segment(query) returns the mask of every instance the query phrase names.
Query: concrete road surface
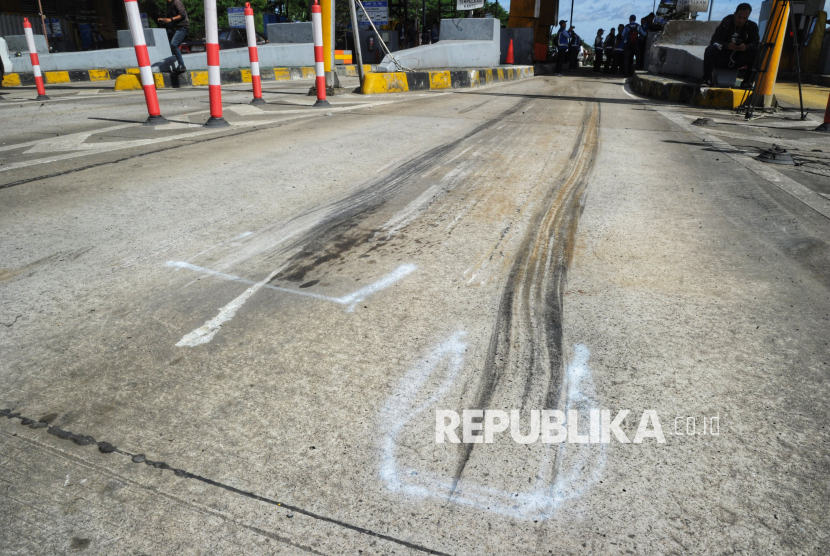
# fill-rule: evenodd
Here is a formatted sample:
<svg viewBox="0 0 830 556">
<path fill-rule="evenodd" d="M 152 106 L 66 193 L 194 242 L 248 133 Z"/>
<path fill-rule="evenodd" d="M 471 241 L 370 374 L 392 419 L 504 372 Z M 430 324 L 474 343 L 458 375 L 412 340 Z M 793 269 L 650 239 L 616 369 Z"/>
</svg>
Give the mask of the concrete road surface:
<svg viewBox="0 0 830 556">
<path fill-rule="evenodd" d="M 36 103 L 31 89 L 4 90 L 0 119 L 0 554 L 200 555 L 255 554 L 455 555 L 672 554 L 830 554 L 828 407 L 830 388 L 830 138 L 790 111 L 748 122 L 730 112 L 702 110 L 639 99 L 618 78 L 596 77 L 588 69 L 563 78 L 543 77 L 477 89 L 364 97 L 354 94 L 334 97 L 330 109 L 313 109 L 307 81 L 267 87 L 265 107 L 251 107 L 244 85 L 224 89 L 226 129 L 207 129 L 207 91 L 200 89 L 159 91 L 167 126 L 146 127 L 143 95 L 72 86 L 49 91 L 54 100 Z M 752 158 L 775 143 L 789 150 L 797 166 L 767 165 Z M 439 434 L 456 413 L 466 423 Z M 713 117 L 715 126 L 691 125 L 699 117 Z"/>
</svg>

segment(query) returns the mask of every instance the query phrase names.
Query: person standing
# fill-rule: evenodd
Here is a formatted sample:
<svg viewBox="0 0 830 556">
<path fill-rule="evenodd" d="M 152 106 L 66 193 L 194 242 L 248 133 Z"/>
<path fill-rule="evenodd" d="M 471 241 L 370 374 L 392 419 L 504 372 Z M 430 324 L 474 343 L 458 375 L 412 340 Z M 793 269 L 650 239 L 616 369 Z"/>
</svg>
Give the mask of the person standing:
<svg viewBox="0 0 830 556">
<path fill-rule="evenodd" d="M 167 0 L 167 18 L 158 18 L 158 22 L 166 27 L 168 31 L 168 35 L 172 35 L 170 39 L 171 50 L 177 61 L 178 67 L 174 69 L 174 73 L 184 73 L 186 69 L 179 47 L 186 37 L 189 30 L 190 24 L 186 10 L 181 0 Z"/>
<path fill-rule="evenodd" d="M 621 73 L 623 69 L 623 56 L 624 52 L 623 33 L 626 26 L 620 23 L 618 26 L 614 50 L 612 68 L 612 73 Z"/>
<path fill-rule="evenodd" d="M 575 27 L 571 26 L 569 31 L 570 39 L 568 54 L 569 56 L 569 69 L 572 70 L 578 69 L 579 57 L 582 45 L 582 39 L 575 31 Z"/>
<path fill-rule="evenodd" d="M 625 76 L 634 76 L 636 67 L 634 64 L 635 54 L 638 60 L 640 59 L 639 50 L 640 37 L 644 36 L 645 34 L 641 26 L 637 23 L 635 15 L 631 15 L 629 19 L 629 24 L 625 26 L 623 33 L 623 72 Z"/>
<path fill-rule="evenodd" d="M 611 28 L 604 42 L 605 67 L 604 68 L 603 73 L 611 73 L 611 70 L 616 42 L 616 32 L 614 28 Z"/>
<path fill-rule="evenodd" d="M 556 76 L 562 76 L 562 67 L 568 57 L 568 53 L 570 42 L 570 36 L 566 29 L 567 20 L 562 20 L 559 22 L 560 28 L 556 38 L 557 51 L 556 60 Z"/>
<path fill-rule="evenodd" d="M 603 36 L 604 30 L 600 28 L 597 32 L 593 47 L 594 49 L 594 73 L 600 73 L 602 69 L 603 61 L 604 47 Z"/>
<path fill-rule="evenodd" d="M 704 53 L 704 67 L 703 86 L 712 86 L 712 74 L 714 68 L 731 68 L 738 69 L 745 66 L 751 66 L 754 62 L 760 41 L 758 25 L 748 20 L 752 9 L 748 3 L 742 3 L 737 6 L 735 13 L 725 17 L 715 31 Z M 752 71 L 749 67 L 743 82 L 742 87 L 747 84 Z"/>
</svg>

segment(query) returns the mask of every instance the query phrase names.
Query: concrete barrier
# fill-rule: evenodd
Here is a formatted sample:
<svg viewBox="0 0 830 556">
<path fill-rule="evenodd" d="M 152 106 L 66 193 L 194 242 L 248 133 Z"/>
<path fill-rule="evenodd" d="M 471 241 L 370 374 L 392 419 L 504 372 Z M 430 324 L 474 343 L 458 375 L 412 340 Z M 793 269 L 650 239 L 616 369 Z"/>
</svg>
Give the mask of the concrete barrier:
<svg viewBox="0 0 830 556">
<path fill-rule="evenodd" d="M 312 26 L 311 22 L 298 22 L 296 23 L 284 23 L 268 24 L 266 28 L 266 36 L 270 44 L 313 44 Z"/>
<path fill-rule="evenodd" d="M 365 75 L 361 91 L 365 94 L 393 93 L 420 90 L 433 90 L 467 88 L 477 87 L 483 85 L 517 80 L 532 77 L 535 69 L 531 66 L 510 66 L 485 69 L 474 69 L 408 72 L 389 72 L 369 73 Z"/>
<path fill-rule="evenodd" d="M 133 67 L 137 65 L 136 54 L 128 31 L 118 31 L 119 48 L 76 52 L 45 54 L 39 56 L 41 71 L 61 71 L 92 70 L 100 68 L 122 68 Z M 145 29 L 145 37 L 150 61 L 153 65 L 172 56 L 165 29 Z M 22 57 L 15 59 L 15 71 L 20 72 L 32 72 L 31 62 Z M 127 33 L 127 39 L 122 38 L 123 33 Z"/>
<path fill-rule="evenodd" d="M 714 21 L 694 21 L 674 20 L 667 23 L 662 33 L 655 41 L 648 54 L 648 72 L 663 75 L 673 75 L 699 79 L 703 78 L 703 58 L 705 49 L 709 44 L 711 37 L 720 22 Z"/>
<path fill-rule="evenodd" d="M 440 39 L 438 43 L 416 47 L 395 53 L 395 57 L 403 66 L 414 70 L 421 69 L 444 69 L 478 67 L 493 67 L 499 65 L 500 55 L 500 23 L 498 19 L 484 19 L 468 18 L 466 19 L 446 19 L 440 21 Z M 387 55 L 379 65 L 380 71 L 393 72 L 398 68 Z"/>
<path fill-rule="evenodd" d="M 685 81 L 650 75 L 637 74 L 629 83 L 632 89 L 636 92 L 654 99 L 687 104 L 708 108 L 728 109 L 733 110 L 741 105 L 751 92 L 741 89 L 707 87 L 706 89 Z"/>
</svg>

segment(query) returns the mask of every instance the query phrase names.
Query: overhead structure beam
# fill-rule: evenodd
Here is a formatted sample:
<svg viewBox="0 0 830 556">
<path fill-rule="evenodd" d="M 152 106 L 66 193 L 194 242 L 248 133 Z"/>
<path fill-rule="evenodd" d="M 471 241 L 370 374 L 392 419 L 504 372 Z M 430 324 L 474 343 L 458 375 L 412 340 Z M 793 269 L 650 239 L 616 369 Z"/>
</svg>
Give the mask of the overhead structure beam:
<svg viewBox="0 0 830 556">
<path fill-rule="evenodd" d="M 559 0 L 511 0 L 508 28 L 534 28 L 534 57 L 536 62 L 544 62 L 547 56 L 552 27 L 556 25 L 559 14 Z"/>
</svg>

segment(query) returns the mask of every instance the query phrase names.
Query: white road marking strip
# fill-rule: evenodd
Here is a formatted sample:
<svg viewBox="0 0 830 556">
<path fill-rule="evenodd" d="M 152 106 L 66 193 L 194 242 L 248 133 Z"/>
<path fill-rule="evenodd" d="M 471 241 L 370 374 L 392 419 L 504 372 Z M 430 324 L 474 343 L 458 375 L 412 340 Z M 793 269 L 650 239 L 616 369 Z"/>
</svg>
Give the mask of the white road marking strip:
<svg viewBox="0 0 830 556">
<path fill-rule="evenodd" d="M 54 138 L 41 141 L 23 153 L 29 154 L 49 152 L 68 151 L 78 150 L 85 147 L 80 146 L 90 137 L 91 133 L 77 133 L 69 135 L 59 136 Z"/>
<path fill-rule="evenodd" d="M 357 304 L 374 294 L 388 287 L 418 268 L 413 264 L 403 264 L 379 280 L 342 297 L 333 297 L 274 286 L 268 284 L 283 268 L 274 271 L 264 280 L 256 283 L 245 278 L 216 271 L 181 261 L 167 261 L 166 266 L 176 268 L 183 268 L 206 274 L 227 280 L 239 282 L 251 285 L 246 291 L 223 308 L 215 318 L 206 321 L 204 325 L 185 335 L 175 346 L 180 347 L 194 347 L 211 341 L 223 324 L 231 320 L 242 305 L 259 289 L 264 288 L 332 302 L 343 305 L 347 305 L 346 312 L 353 312 Z"/>
<path fill-rule="evenodd" d="M 235 113 L 241 116 L 253 116 L 251 115 L 260 116 L 265 112 L 258 107 L 246 104 L 241 105 L 235 105 L 227 106 L 226 109 Z"/>
<path fill-rule="evenodd" d="M 735 153 L 736 148 L 722 140 L 685 121 L 682 115 L 672 113 L 654 104 L 644 101 L 628 92 L 626 83 L 623 88 L 626 94 L 650 106 L 657 112 L 686 131 L 712 144 L 721 150 L 721 154 L 725 155 L 752 172 L 789 194 L 825 217 L 830 219 L 830 202 L 814 191 L 777 171 L 770 167 L 767 163 L 761 162 L 749 156 L 743 151 Z"/>
<path fill-rule="evenodd" d="M 4 146 L 0 146 L 0 152 L 4 151 L 20 149 L 27 147 L 35 146 L 40 143 L 59 140 L 77 134 L 69 134 L 65 135 L 36 140 Z M 123 124 L 121 125 L 113 126 L 90 132 L 94 134 L 118 130 L 134 126 L 139 124 Z"/>
</svg>

